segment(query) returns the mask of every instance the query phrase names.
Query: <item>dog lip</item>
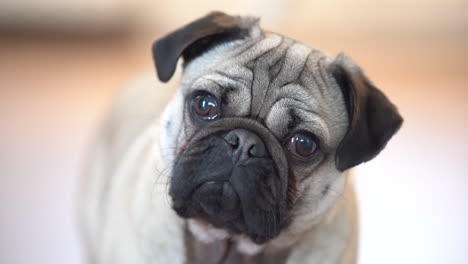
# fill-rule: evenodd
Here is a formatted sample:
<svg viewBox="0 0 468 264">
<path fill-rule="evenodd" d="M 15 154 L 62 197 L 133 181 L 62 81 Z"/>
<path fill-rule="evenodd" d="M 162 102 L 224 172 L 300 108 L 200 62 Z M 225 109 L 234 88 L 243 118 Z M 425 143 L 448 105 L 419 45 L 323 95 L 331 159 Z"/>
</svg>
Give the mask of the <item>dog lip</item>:
<svg viewBox="0 0 468 264">
<path fill-rule="evenodd" d="M 229 181 L 215 181 L 211 180 L 203 183 L 198 189 L 194 191 L 193 199 L 199 204 L 204 214 L 210 218 L 215 218 L 223 222 L 227 222 L 239 216 L 240 210 L 239 206 L 240 202 L 238 195 Z"/>
</svg>

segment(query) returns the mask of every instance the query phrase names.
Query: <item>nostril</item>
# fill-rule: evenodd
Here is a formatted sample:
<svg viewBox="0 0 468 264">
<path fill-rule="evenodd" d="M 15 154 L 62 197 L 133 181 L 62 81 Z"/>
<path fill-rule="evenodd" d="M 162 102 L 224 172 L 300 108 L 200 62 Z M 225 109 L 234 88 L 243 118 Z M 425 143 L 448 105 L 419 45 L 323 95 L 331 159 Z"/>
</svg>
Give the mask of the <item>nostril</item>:
<svg viewBox="0 0 468 264">
<path fill-rule="evenodd" d="M 249 157 L 257 157 L 257 158 L 261 157 L 265 157 L 266 155 L 266 150 L 264 144 L 260 142 L 261 143 L 256 143 L 251 145 L 249 148 L 247 153 Z"/>
<path fill-rule="evenodd" d="M 235 135 L 230 135 L 232 136 L 228 137 L 227 142 L 233 149 L 236 149 L 239 145 L 239 138 Z"/>
<path fill-rule="evenodd" d="M 227 133 L 224 137 L 225 142 L 231 147 L 231 154 L 236 163 L 239 160 L 245 160 L 251 158 L 255 158 L 264 157 L 266 153 L 265 145 L 261 139 L 256 134 L 244 129 L 236 129 Z"/>
<path fill-rule="evenodd" d="M 259 153 L 258 154 L 258 149 L 256 145 L 254 143 L 253 146 L 252 144 L 248 150 L 248 153 L 249 157 L 257 157 Z"/>
<path fill-rule="evenodd" d="M 232 131 L 230 132 L 224 136 L 224 139 L 226 143 L 234 149 L 236 149 L 239 147 L 240 141 L 239 135 L 235 132 L 237 131 Z"/>
</svg>

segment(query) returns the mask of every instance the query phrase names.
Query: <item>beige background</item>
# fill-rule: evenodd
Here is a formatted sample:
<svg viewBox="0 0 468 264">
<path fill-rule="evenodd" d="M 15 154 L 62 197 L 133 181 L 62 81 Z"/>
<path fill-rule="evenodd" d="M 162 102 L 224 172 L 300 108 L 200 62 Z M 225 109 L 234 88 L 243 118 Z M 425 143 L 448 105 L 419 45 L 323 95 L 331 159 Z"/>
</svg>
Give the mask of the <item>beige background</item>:
<svg viewBox="0 0 468 264">
<path fill-rule="evenodd" d="M 357 168 L 357 182 L 361 211 L 361 234 L 360 263 L 449 263 L 459 264 L 468 263 L 468 186 L 467 163 L 468 35 L 468 2 L 459 0 L 406 0 L 250 1 L 244 0 L 228 2 L 213 1 L 87 0 L 54 0 L 32 1 L 2 0 L 0 7 L 0 263 L 83 263 L 76 224 L 75 201 L 80 165 L 86 143 L 115 92 L 141 73 L 153 71 L 149 48 L 153 40 L 162 34 L 214 9 L 234 13 L 260 15 L 264 27 L 290 36 L 333 54 L 343 51 L 357 61 L 371 78 L 399 107 L 405 119 L 403 128 L 378 158 Z M 155 89 L 165 89 L 171 94 L 170 88 L 155 85 Z"/>
</svg>

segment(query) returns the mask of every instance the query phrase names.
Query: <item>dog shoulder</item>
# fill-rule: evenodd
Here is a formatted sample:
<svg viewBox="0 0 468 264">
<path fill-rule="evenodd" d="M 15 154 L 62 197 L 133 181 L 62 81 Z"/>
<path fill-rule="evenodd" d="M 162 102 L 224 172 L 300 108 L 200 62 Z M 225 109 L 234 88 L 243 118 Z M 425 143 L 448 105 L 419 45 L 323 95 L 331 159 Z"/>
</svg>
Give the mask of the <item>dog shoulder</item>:
<svg viewBox="0 0 468 264">
<path fill-rule="evenodd" d="M 123 259 L 144 255 L 150 259 L 163 260 L 168 257 L 173 260 L 181 257 L 179 252 L 174 252 L 174 248 L 179 251 L 182 246 L 174 237 L 180 237 L 177 220 L 167 203 L 164 184 L 154 184 L 154 171 L 161 169 L 157 151 L 159 117 L 172 92 L 152 75 L 143 75 L 133 81 L 116 95 L 108 112 L 102 121 L 89 147 L 85 160 L 83 180 L 79 197 L 81 221 L 81 226 L 91 262 L 100 261 L 114 256 L 110 254 L 111 248 L 125 248 Z M 152 243 L 154 247 L 161 249 L 158 256 L 136 253 L 146 249 L 138 249 L 129 244 L 137 244 L 137 237 L 141 238 L 142 229 L 150 229 L 160 235 L 161 241 Z M 144 193 L 154 193 L 145 197 L 155 198 L 156 204 L 141 200 Z M 146 206 L 150 206 L 157 211 L 157 216 L 146 215 Z M 148 188 L 135 193 L 127 186 L 143 186 Z M 111 219 L 128 219 L 130 210 L 132 221 L 118 223 Z M 172 241 L 172 251 L 167 249 L 163 241 Z M 137 205 L 124 197 L 131 197 L 135 201 L 141 201 Z M 142 219 L 153 219 L 152 223 L 142 222 Z M 133 222 L 140 222 L 136 229 Z M 149 188 L 156 186 L 158 190 Z M 131 206 L 123 209 L 123 205 Z M 109 219 L 109 223 L 102 219 Z"/>
</svg>

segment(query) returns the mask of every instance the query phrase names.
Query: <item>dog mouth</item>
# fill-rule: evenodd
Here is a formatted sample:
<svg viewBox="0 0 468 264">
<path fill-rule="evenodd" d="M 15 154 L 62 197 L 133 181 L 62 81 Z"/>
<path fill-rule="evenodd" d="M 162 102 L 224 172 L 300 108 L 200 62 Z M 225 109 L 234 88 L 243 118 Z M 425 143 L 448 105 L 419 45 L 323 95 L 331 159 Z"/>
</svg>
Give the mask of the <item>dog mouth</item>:
<svg viewBox="0 0 468 264">
<path fill-rule="evenodd" d="M 220 182 L 212 181 L 208 181 L 200 186 L 194 193 L 192 197 L 196 202 L 200 204 L 201 208 L 205 214 L 211 218 L 220 218 L 221 221 L 226 222 L 232 221 L 240 216 L 241 212 L 239 209 L 240 200 L 232 185 L 229 181 Z"/>
<path fill-rule="evenodd" d="M 275 151 L 280 157 L 275 157 L 271 155 L 273 147 L 282 150 L 281 146 L 271 146 L 270 142 L 280 144 L 270 138 L 267 142 L 255 129 L 246 131 L 237 127 L 230 129 L 216 124 L 205 129 L 210 131 L 203 136 L 203 130 L 199 132 L 202 136 L 195 136 L 189 140 L 180 154 L 174 167 L 172 174 L 169 193 L 172 199 L 172 205 L 177 214 L 184 218 L 192 218 L 201 219 L 211 224 L 215 227 L 223 229 L 235 234 L 241 233 L 246 235 L 257 244 L 262 244 L 278 235 L 285 223 L 286 205 L 287 171 L 287 164 L 282 152 Z M 282 166 L 277 165 L 282 162 Z"/>
<path fill-rule="evenodd" d="M 258 199 L 251 197 L 242 199 L 231 182 L 227 181 L 209 181 L 199 185 L 196 189 L 194 189 L 191 196 L 183 202 L 177 202 L 177 199 L 173 199 L 173 208 L 180 217 L 187 218 L 194 218 L 212 225 L 217 228 L 224 229 L 233 234 L 246 234 L 253 241 L 258 244 L 264 243 L 274 237 L 278 235 L 281 226 L 279 212 L 275 206 L 272 199 L 268 202 L 262 202 L 268 206 L 266 207 L 258 204 Z M 249 204 L 246 199 L 251 200 Z"/>
<path fill-rule="evenodd" d="M 182 218 L 197 218 L 207 222 L 218 228 L 224 229 L 234 234 L 245 234 L 259 245 L 278 235 L 283 224 L 283 211 L 281 207 L 280 184 L 274 181 L 277 175 L 272 160 L 268 158 L 263 158 L 240 165 L 236 165 L 230 160 L 221 166 L 214 166 L 207 176 L 205 172 L 206 180 L 190 184 L 191 188 L 179 191 L 174 186 L 178 186 L 175 182 L 171 184 L 171 195 L 173 202 L 173 208 Z M 198 158 L 194 162 L 184 163 L 188 166 L 180 166 L 179 169 L 188 168 L 192 171 L 197 168 L 192 164 L 198 164 L 203 168 L 203 164 Z M 185 180 L 202 178 L 199 173 L 193 172 L 194 177 L 187 176 L 187 169 L 184 169 Z M 214 150 L 220 159 L 228 159 L 224 157 L 218 151 Z M 175 175 L 181 175 L 178 170 Z"/>
<path fill-rule="evenodd" d="M 241 233 L 245 228 L 242 218 L 241 202 L 238 195 L 229 181 L 208 181 L 201 184 L 195 188 L 190 197 L 186 202 L 180 202 L 178 203 L 174 201 L 173 208 L 179 215 L 185 218 L 196 218 L 199 220 L 209 223 L 218 228 L 225 228 L 234 233 Z"/>
<path fill-rule="evenodd" d="M 184 176 L 186 188 L 182 191 L 174 186 L 181 186 L 175 182 L 171 183 L 171 195 L 173 203 L 173 208 L 182 218 L 197 218 L 207 222 L 218 228 L 224 229 L 233 234 L 245 234 L 255 242 L 261 244 L 276 236 L 282 227 L 283 213 L 281 206 L 280 183 L 274 181 L 277 175 L 273 162 L 270 158 L 256 159 L 239 165 L 233 163 L 229 157 L 225 157 L 216 149 L 212 152 L 217 154 L 218 159 L 227 160 L 224 164 L 213 166 L 208 173 L 204 170 L 206 165 L 198 158 L 189 158 L 193 162 L 182 163 L 175 172 L 174 178 L 180 179 Z M 200 173 L 194 164 L 198 164 L 205 173 Z M 205 160 L 211 160 L 207 152 Z M 196 179 L 192 184 L 189 179 Z M 193 176 L 188 176 L 190 171 Z"/>
</svg>

